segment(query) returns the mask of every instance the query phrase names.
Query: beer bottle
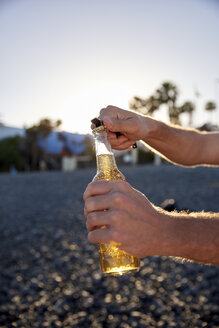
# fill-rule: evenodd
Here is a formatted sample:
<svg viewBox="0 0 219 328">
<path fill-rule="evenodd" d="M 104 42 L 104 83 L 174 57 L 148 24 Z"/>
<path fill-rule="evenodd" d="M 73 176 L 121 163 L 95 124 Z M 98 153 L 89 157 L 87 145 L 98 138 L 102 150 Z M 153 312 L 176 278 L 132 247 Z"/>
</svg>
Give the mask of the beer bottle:
<svg viewBox="0 0 219 328">
<path fill-rule="evenodd" d="M 116 164 L 114 155 L 112 151 L 111 146 L 108 140 L 107 131 L 106 129 L 98 119 L 95 119 L 91 122 L 95 122 L 97 127 L 93 131 L 94 136 L 95 140 L 96 156 L 97 166 L 97 172 L 92 181 L 103 180 L 120 180 L 126 182 L 126 180 L 122 173 L 119 171 Z M 140 260 L 111 244 L 106 244 L 100 243 L 98 245 L 100 257 L 100 264 L 101 270 L 104 275 L 120 275 L 124 274 L 138 271 L 140 267 Z M 107 228 L 103 226 L 97 228 Z"/>
</svg>

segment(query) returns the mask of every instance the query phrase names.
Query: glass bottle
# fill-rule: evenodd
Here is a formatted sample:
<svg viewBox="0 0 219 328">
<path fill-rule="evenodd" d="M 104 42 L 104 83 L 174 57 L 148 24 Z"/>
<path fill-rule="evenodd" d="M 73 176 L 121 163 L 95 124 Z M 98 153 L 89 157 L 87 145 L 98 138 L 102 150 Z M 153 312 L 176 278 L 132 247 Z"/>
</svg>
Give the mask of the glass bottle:
<svg viewBox="0 0 219 328">
<path fill-rule="evenodd" d="M 118 169 L 115 160 L 108 138 L 106 129 L 103 125 L 94 129 L 93 132 L 95 140 L 96 155 L 97 167 L 97 172 L 92 181 L 101 180 L 120 180 L 126 182 L 126 180 L 122 173 Z M 138 271 L 140 267 L 140 260 L 120 249 L 114 245 L 110 244 L 106 244 L 100 243 L 98 245 L 100 257 L 100 264 L 101 270 L 104 275 L 120 275 L 124 274 Z M 106 228 L 104 225 L 98 228 Z"/>
</svg>

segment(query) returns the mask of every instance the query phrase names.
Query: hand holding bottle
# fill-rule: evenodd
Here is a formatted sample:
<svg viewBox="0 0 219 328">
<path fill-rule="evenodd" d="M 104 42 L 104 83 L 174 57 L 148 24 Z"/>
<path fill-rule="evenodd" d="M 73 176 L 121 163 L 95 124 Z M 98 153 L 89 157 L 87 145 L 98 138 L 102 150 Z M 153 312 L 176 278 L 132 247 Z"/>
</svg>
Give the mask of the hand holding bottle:
<svg viewBox="0 0 219 328">
<path fill-rule="evenodd" d="M 88 237 L 89 241 L 93 243 L 112 243 L 118 245 L 119 248 L 136 257 L 143 257 L 151 255 L 159 255 L 162 244 L 162 240 L 164 240 L 164 228 L 166 221 L 161 214 L 148 200 L 142 193 L 136 190 L 127 183 L 116 181 L 96 181 L 89 184 L 84 194 L 85 208 L 85 215 L 87 219 L 87 229 L 90 231 Z M 102 226 L 108 226 L 104 229 L 95 229 Z"/>
<path fill-rule="evenodd" d="M 136 113 L 131 111 L 124 110 L 114 106 L 108 106 L 100 111 L 99 118 L 103 120 L 103 124 L 107 127 L 111 145 L 114 149 L 121 150 L 130 149 L 133 144 L 138 140 L 143 140 L 146 132 L 146 125 L 145 116 Z M 116 134 L 116 132 L 120 132 L 122 134 L 118 137 Z M 91 127 L 94 128 L 94 125 Z"/>
</svg>

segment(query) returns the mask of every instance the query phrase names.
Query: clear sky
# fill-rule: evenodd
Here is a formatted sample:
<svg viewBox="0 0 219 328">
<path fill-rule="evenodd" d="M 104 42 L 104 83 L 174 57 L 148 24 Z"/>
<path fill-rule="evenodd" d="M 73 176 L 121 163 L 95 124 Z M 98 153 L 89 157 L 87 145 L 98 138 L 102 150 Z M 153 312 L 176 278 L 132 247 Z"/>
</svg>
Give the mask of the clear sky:
<svg viewBox="0 0 219 328">
<path fill-rule="evenodd" d="M 62 128 L 71 132 L 89 133 L 90 119 L 98 115 L 99 109 L 111 104 L 128 109 L 129 100 L 135 95 L 147 97 L 164 81 L 172 81 L 179 87 L 180 93 L 179 104 L 186 100 L 195 101 L 198 108 L 194 116 L 195 126 L 199 125 L 208 119 L 208 115 L 204 113 L 204 103 L 209 100 L 219 102 L 219 2 L 211 0 L 79 0 L 0 0 L 0 119 L 7 125 L 20 127 L 29 126 L 43 118 L 62 119 L 63 123 Z M 215 113 L 212 118 L 215 123 L 219 123 L 219 114 Z M 165 112 L 161 110 L 157 117 L 166 120 Z M 196 88 L 201 95 L 200 99 L 195 97 L 194 92 Z"/>
</svg>

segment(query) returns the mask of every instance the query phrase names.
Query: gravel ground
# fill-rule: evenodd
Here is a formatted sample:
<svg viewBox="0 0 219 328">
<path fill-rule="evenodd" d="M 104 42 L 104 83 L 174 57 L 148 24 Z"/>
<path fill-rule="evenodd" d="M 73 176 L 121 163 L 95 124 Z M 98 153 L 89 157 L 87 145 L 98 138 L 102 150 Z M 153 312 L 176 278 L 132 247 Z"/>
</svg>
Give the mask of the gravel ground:
<svg viewBox="0 0 219 328">
<path fill-rule="evenodd" d="M 71 173 L 56 172 L 9 175 L 0 175 L 0 321 L 0 328 L 10 327 L 37 328 L 45 327 L 122 328 L 135 327 L 139 328 L 148 327 L 219 327 L 219 267 L 202 265 L 193 263 L 183 263 L 167 257 L 149 257 L 142 260 L 140 272 L 128 276 L 104 278 L 99 269 L 97 246 L 87 242 L 82 195 L 87 184 L 95 174 L 94 170 L 78 170 Z M 219 211 L 219 168 L 201 168 L 189 169 L 167 165 L 162 167 L 142 166 L 134 168 L 120 168 L 132 185 L 146 194 L 151 201 L 158 205 L 167 198 L 175 198 L 179 208 L 194 210 Z"/>
</svg>

